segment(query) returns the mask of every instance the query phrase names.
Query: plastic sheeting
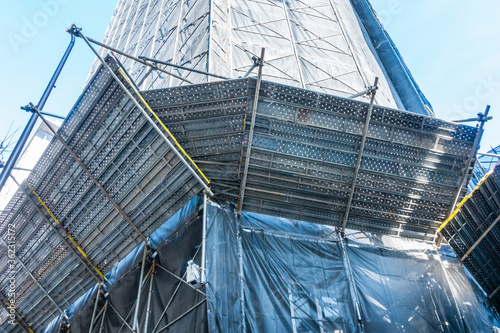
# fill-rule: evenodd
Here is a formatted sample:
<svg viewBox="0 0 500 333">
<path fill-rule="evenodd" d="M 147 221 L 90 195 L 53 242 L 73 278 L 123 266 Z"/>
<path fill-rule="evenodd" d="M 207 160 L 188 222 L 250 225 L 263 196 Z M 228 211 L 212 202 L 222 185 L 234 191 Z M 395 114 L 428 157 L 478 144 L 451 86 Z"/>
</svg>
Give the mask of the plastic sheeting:
<svg viewBox="0 0 500 333">
<path fill-rule="evenodd" d="M 316 332 L 491 332 L 492 319 L 479 303 L 457 258 L 448 255 L 442 256 L 427 243 L 388 236 L 381 236 L 358 232 L 350 232 L 342 240 L 333 227 L 245 212 L 239 219 L 233 206 L 209 202 L 207 209 L 207 305 L 200 306 L 169 328 L 169 332 Z M 151 236 L 151 247 L 158 249 L 158 263 L 181 277 L 184 273 L 187 261 L 196 255 L 201 239 L 200 201 L 196 197 Z M 143 243 L 107 274 L 106 288 L 110 295 L 107 300 L 124 316 L 132 310 L 138 284 Z M 156 324 L 179 281 L 157 268 L 154 283 L 151 306 L 152 324 Z M 97 287 L 94 287 L 67 310 L 71 332 L 88 332 Z M 157 325 L 163 327 L 203 299 L 201 295 L 182 285 L 166 315 L 168 317 Z M 106 312 L 104 332 L 117 332 L 121 324 L 112 310 Z M 45 333 L 57 332 L 60 316 L 50 324 Z M 145 316 L 143 309 L 140 313 L 142 330 Z M 145 292 L 141 304 L 146 304 Z"/>
<path fill-rule="evenodd" d="M 352 233 L 344 240 L 339 239 L 334 228 L 252 213 L 244 213 L 239 220 L 231 208 L 211 204 L 207 210 L 209 227 L 207 244 L 209 244 L 207 273 L 208 283 L 207 288 L 209 328 L 211 332 L 232 332 L 236 331 L 259 332 L 283 332 L 324 331 L 335 332 L 491 332 L 491 324 L 477 301 L 458 260 L 454 257 L 443 260 L 430 244 L 386 236 L 379 236 L 363 233 Z"/>
<path fill-rule="evenodd" d="M 490 330 L 487 318 L 480 307 L 458 259 L 454 258 L 443 259 L 430 245 L 402 239 L 393 244 L 385 244 L 384 237 L 369 235 L 369 241 L 365 238 L 359 239 L 359 235 L 366 237 L 363 233 L 356 233 L 354 237 L 347 238 L 347 253 L 352 269 L 357 293 L 360 297 L 361 314 L 365 331 L 374 332 L 486 332 Z"/>
<path fill-rule="evenodd" d="M 259 56 L 262 47 L 266 48 L 266 65 L 263 70 L 263 79 L 345 97 L 363 91 L 374 82 L 375 77 L 379 77 L 379 87 L 375 102 L 383 106 L 402 109 L 427 115 L 424 104 L 429 104 L 419 89 L 394 45 L 386 43 L 390 39 L 373 12 L 367 1 L 333 0 L 269 1 L 251 0 L 195 0 L 191 1 L 169 0 L 145 3 L 133 0 L 119 0 L 103 41 L 106 44 L 133 55 L 151 57 L 233 78 L 240 77 L 248 71 L 254 62 L 251 57 Z M 145 66 L 120 55 L 120 59 L 143 90 L 161 88 L 188 84 L 165 74 L 147 70 Z M 174 68 L 169 69 L 194 83 L 205 82 L 216 79 Z M 98 67 L 95 62 L 91 73 Z"/>
<path fill-rule="evenodd" d="M 150 236 L 151 248 L 156 249 L 158 253 L 157 263 L 178 276 L 183 276 L 188 261 L 195 258 L 195 262 L 200 262 L 199 250 L 201 237 L 201 220 L 198 215 L 198 206 L 199 198 L 195 197 L 155 232 Z M 173 300 L 164 317 L 160 320 L 163 311 L 180 283 L 177 279 L 158 266 L 154 275 L 151 302 L 151 310 L 148 333 L 156 326 L 162 328 L 199 302 L 203 300 L 203 296 L 187 286 L 182 284 L 178 289 Z M 132 316 L 136 300 L 143 254 L 144 242 L 128 255 L 106 275 L 107 280 L 104 284 L 104 288 L 108 293 L 107 301 L 123 316 L 127 318 L 130 325 L 132 325 Z M 98 287 L 96 285 L 65 311 L 67 315 L 71 333 L 88 332 L 89 330 Z M 206 306 L 202 304 L 171 326 L 167 332 L 206 332 Z M 105 314 L 103 326 L 104 332 L 118 332 L 123 323 L 114 310 L 108 307 Z M 146 280 L 141 296 L 139 316 L 140 328 L 144 328 L 148 290 L 151 280 Z M 61 316 L 57 316 L 45 329 L 43 333 L 54 333 L 58 332 Z M 152 265 L 148 260 L 145 269 L 145 275 Z M 98 307 L 98 312 L 102 309 L 105 301 L 101 300 Z M 94 328 L 101 325 L 99 320 Z"/>
</svg>

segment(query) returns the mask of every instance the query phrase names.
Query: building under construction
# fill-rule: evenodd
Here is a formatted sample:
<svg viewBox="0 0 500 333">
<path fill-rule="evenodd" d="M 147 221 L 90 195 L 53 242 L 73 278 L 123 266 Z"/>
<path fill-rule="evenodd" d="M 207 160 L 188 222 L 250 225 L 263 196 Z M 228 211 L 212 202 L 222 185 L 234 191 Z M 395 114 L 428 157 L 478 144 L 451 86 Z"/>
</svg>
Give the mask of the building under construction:
<svg viewBox="0 0 500 333">
<path fill-rule="evenodd" d="M 71 42 L 39 103 L 23 107 L 33 114 L 0 177 L 4 186 L 36 121 L 41 119 L 54 137 L 26 180 L 18 183 L 19 187 L 0 217 L 0 275 L 2 298 L 6 311 L 0 312 L 1 332 L 491 332 L 498 323 L 497 310 L 500 306 L 500 231 L 496 225 L 500 217 L 500 169 L 496 150 L 482 155 L 498 160 L 488 164 L 476 163 L 482 134 L 489 115 L 489 107 L 469 123 L 438 119 L 367 0 L 307 0 L 301 1 L 223 0 L 120 0 L 102 42 L 85 35 L 85 27 L 68 27 Z M 58 130 L 49 121 L 43 107 L 75 42 L 87 44 L 97 55 L 85 88 Z"/>
</svg>

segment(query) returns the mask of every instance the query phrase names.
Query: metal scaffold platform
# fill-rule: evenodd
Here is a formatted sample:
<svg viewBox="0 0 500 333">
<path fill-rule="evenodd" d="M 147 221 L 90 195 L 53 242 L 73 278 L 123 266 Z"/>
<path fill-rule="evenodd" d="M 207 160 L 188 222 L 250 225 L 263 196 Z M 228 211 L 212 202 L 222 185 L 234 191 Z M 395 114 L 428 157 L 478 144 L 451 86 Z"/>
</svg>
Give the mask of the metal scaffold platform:
<svg viewBox="0 0 500 333">
<path fill-rule="evenodd" d="M 0 218 L 1 235 L 5 239 L 9 222 L 17 225 L 17 258 L 23 265 L 18 274 L 18 309 L 38 330 L 102 278 L 99 273 L 107 272 L 206 186 L 180 157 L 173 141 L 168 145 L 152 124 L 164 124 L 183 151 L 209 180 L 215 199 L 234 202 L 239 210 L 326 224 L 342 230 L 353 229 L 432 241 L 440 224 L 459 196 L 465 194 L 463 179 L 467 176 L 472 156 L 475 152 L 478 129 L 408 112 L 378 106 L 362 102 L 253 78 L 242 78 L 141 92 L 143 99 L 136 93 L 114 57 L 107 57 L 106 64 L 129 90 L 125 91 L 105 67 L 100 66 L 58 132 L 62 140 L 54 139 L 28 179 L 11 201 Z M 137 106 L 146 105 L 158 116 L 158 120 L 148 121 Z M 2 261 L 0 283 L 7 286 L 8 266 Z"/>
<path fill-rule="evenodd" d="M 491 302 L 499 309 L 500 305 L 500 230 L 497 224 L 500 219 L 500 167 L 498 163 L 477 185 L 475 189 L 463 200 L 455 211 L 443 224 L 440 228 L 440 233 L 448 242 L 468 270 L 475 278 L 487 294 Z"/>
<path fill-rule="evenodd" d="M 71 41 L 38 104 L 21 107 L 33 114 L 1 176 L 0 191 L 10 174 L 37 119 L 42 119 L 55 137 L 0 216 L 0 259 L 0 283 L 0 298 L 6 309 L 15 308 L 14 319 L 6 312 L 0 312 L 0 331 L 11 333 L 115 332 L 222 331 L 317 331 L 348 332 L 409 331 L 478 332 L 493 325 L 491 309 L 472 288 L 462 267 L 462 261 L 499 309 L 498 217 L 500 204 L 499 166 L 467 197 L 467 188 L 479 180 L 474 168 L 487 112 L 478 114 L 476 127 L 434 118 L 432 109 L 367 0 L 301 0 L 284 2 L 251 0 L 173 0 L 151 1 L 119 0 L 102 43 L 84 35 L 81 28 L 69 26 Z M 78 37 L 97 55 L 83 92 L 57 132 L 46 120 L 43 108 Z M 15 270 L 15 298 L 8 296 Z M 446 245 L 439 249 L 443 237 L 459 257 L 454 256 Z"/>
</svg>

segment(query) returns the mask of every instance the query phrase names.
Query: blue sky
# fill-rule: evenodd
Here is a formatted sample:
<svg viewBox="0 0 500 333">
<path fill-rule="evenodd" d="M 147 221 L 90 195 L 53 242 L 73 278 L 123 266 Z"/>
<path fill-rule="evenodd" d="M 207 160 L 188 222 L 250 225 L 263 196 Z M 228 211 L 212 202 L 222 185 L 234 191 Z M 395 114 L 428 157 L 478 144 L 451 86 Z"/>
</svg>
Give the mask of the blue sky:
<svg viewBox="0 0 500 333">
<path fill-rule="evenodd" d="M 99 39 L 103 37 L 116 5 L 116 0 L 106 1 L 88 0 L 84 1 L 70 0 L 36 0 L 34 1 L 10 1 L 4 3 L 0 12 L 0 64 L 2 62 L 0 86 L 1 115 L 0 128 L 0 140 L 2 140 L 12 123 L 14 128 L 19 128 L 19 135 L 31 115 L 18 108 L 31 102 L 37 104 L 42 94 L 70 41 L 70 35 L 63 31 L 72 23 L 76 23 L 89 36 Z M 66 115 L 74 104 L 81 92 L 94 58 L 90 50 L 81 40 L 77 40 L 71 55 L 43 111 L 62 115 Z"/>
<path fill-rule="evenodd" d="M 480 2 L 442 0 L 438 1 L 422 0 L 371 0 L 374 6 L 425 95 L 431 102 L 438 117 L 449 120 L 473 117 L 488 104 L 492 105 L 491 114 L 496 118 L 487 124 L 482 146 L 483 151 L 500 143 L 500 135 L 496 133 L 500 126 L 500 23 L 496 16 L 500 11 L 500 0 L 484 0 Z M 11 124 L 21 132 L 30 115 L 18 108 L 32 101 L 36 104 L 68 44 L 70 37 L 64 30 L 71 22 L 83 27 L 85 34 L 96 39 L 102 39 L 115 7 L 116 1 L 37 0 L 32 2 L 11 1 L 4 5 L 0 14 L 0 58 L 2 65 L 0 85 L 1 98 L 0 139 L 4 136 Z M 44 111 L 65 115 L 73 105 L 80 93 L 94 58 L 90 50 L 80 39 L 76 45 L 54 91 L 45 107 Z"/>
<path fill-rule="evenodd" d="M 486 124 L 480 151 L 488 151 L 490 146 L 495 146 L 500 144 L 500 68 L 500 21 L 497 16 L 500 12 L 500 1 L 490 0 L 479 1 L 425 0 L 371 0 L 372 4 L 399 50 L 420 87 L 431 103 L 438 117 L 449 120 L 461 119 L 474 117 L 478 112 L 483 112 L 487 104 L 491 105 L 490 115 L 495 118 Z"/>
</svg>

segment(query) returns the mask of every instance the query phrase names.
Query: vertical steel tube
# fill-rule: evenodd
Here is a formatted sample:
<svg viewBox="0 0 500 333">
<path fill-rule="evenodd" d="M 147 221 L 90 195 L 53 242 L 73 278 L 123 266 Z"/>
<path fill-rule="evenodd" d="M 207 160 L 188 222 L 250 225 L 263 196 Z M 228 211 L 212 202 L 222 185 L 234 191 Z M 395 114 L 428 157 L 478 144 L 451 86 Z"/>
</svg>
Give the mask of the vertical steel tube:
<svg viewBox="0 0 500 333">
<path fill-rule="evenodd" d="M 206 267 L 206 244 L 207 222 L 207 194 L 205 190 L 204 193 L 203 211 L 202 232 L 202 244 L 201 265 L 201 283 L 204 284 L 206 283 L 206 271 L 205 273 Z"/>
<path fill-rule="evenodd" d="M 101 322 L 99 332 L 102 333 L 104 328 L 105 317 L 107 309 L 108 303 L 108 302 L 107 300 L 104 306 L 104 311 L 103 313 Z"/>
<path fill-rule="evenodd" d="M 63 325 L 64 317 L 61 317 L 61 320 L 58 326 L 57 333 L 61 333 L 62 325 Z"/>
<path fill-rule="evenodd" d="M 364 149 L 369 129 L 370 122 L 374 104 L 375 101 L 376 89 L 371 92 L 371 98 L 370 103 L 368 107 L 366 118 L 360 143 L 360 147 L 358 155 L 357 162 L 354 172 L 353 177 L 353 182 L 350 191 L 346 208 L 344 215 L 343 220 L 341 227 L 341 233 L 344 234 L 347 224 L 352 203 L 356 186 L 357 179 L 361 165 Z M 379 78 L 375 76 L 375 79 L 373 87 L 376 88 L 378 84 Z"/>
<path fill-rule="evenodd" d="M 459 182 L 457 191 L 454 195 L 452 204 L 449 210 L 448 215 L 449 216 L 453 213 L 461 192 L 462 190 L 462 186 L 466 178 L 471 164 L 473 159 L 476 155 L 476 151 L 478 150 L 482 137 L 483 133 L 483 129 L 487 118 L 490 110 L 490 105 L 487 105 L 483 118 L 483 119 L 480 123 L 477 136 L 476 137 L 472 147 L 471 152 L 468 157 L 465 167 L 467 168 L 464 173 Z"/>
<path fill-rule="evenodd" d="M 342 237 L 341 237 L 339 242 L 342 250 L 342 258 L 344 263 L 344 267 L 346 271 L 349 291 L 354 302 L 355 309 L 357 318 L 358 319 L 357 324 L 357 332 L 363 332 L 363 325 L 361 311 L 359 302 L 354 284 L 354 278 L 352 273 L 351 264 L 346 250 L 344 241 Z"/>
<path fill-rule="evenodd" d="M 0 191 L 1 191 L 18 159 L 38 119 L 38 114 L 33 113 L 30 118 L 18 141 L 17 142 L 15 147 L 10 155 L 8 160 L 0 176 Z M 71 40 L 65 52 L 45 90 L 37 105 L 38 109 L 42 110 L 63 68 L 75 43 L 75 36 L 71 35 Z"/>
<path fill-rule="evenodd" d="M 144 245 L 144 249 L 141 268 L 139 284 L 138 288 L 138 292 L 136 301 L 136 305 L 134 314 L 133 329 L 136 332 L 138 332 L 139 326 L 138 321 L 138 317 L 140 302 L 141 292 L 144 275 L 145 266 L 147 251 L 147 244 L 145 241 Z"/>
<path fill-rule="evenodd" d="M 155 273 L 155 263 L 153 260 L 153 265 L 151 275 L 149 290 L 148 295 L 147 305 L 145 322 L 144 327 L 144 331 L 142 332 L 147 333 L 148 331 L 148 325 L 151 309 L 151 301 L 153 289 L 153 284 Z"/>
<path fill-rule="evenodd" d="M 102 284 L 100 282 L 98 285 L 97 295 L 96 293 L 96 299 L 93 312 L 90 326 L 89 331 L 89 333 L 92 333 L 92 330 L 94 323 L 97 310 L 100 293 L 101 287 Z"/>
<path fill-rule="evenodd" d="M 465 165 L 465 170 L 458 184 L 457 191 L 453 195 L 451 204 L 449 209 L 447 213 L 447 218 L 445 222 L 438 228 L 437 232 L 439 235 L 435 242 L 438 248 L 440 248 L 443 236 L 440 232 L 448 223 L 455 212 L 457 203 L 461 193 L 464 182 L 469 172 L 473 158 L 475 157 L 481 141 L 483 133 L 484 125 L 487 120 L 490 109 L 490 105 L 487 105 L 484 115 L 477 119 L 482 119 L 479 126 L 477 135 L 473 144 L 472 148 Z M 473 170 L 470 171 L 473 172 Z"/>
</svg>

